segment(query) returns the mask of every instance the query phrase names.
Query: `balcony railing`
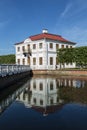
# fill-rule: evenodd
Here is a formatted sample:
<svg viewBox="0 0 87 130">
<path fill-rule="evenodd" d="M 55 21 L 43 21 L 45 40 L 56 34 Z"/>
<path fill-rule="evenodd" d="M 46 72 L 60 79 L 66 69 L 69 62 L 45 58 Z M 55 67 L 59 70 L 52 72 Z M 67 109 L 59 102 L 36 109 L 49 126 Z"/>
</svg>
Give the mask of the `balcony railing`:
<svg viewBox="0 0 87 130">
<path fill-rule="evenodd" d="M 27 49 L 29 50 L 24 50 L 23 53 L 24 56 L 27 57 L 28 57 L 32 55 L 31 49 Z"/>
</svg>

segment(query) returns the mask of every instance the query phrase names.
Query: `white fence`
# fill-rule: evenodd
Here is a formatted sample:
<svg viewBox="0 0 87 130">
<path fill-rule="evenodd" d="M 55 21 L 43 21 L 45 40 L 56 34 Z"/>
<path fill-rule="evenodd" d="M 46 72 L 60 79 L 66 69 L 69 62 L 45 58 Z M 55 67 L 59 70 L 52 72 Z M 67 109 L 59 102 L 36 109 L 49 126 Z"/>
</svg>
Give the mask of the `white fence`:
<svg viewBox="0 0 87 130">
<path fill-rule="evenodd" d="M 31 70 L 30 67 L 31 66 L 25 65 L 0 65 L 0 76 L 4 77 L 5 76 L 19 73 L 26 72 Z"/>
</svg>

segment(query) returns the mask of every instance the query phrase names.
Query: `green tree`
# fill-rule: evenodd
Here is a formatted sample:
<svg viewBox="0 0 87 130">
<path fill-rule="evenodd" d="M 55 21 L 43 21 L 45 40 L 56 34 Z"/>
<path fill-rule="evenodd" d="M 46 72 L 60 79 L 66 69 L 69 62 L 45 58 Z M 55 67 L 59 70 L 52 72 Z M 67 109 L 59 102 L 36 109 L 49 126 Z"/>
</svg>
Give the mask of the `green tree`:
<svg viewBox="0 0 87 130">
<path fill-rule="evenodd" d="M 82 67 L 87 67 L 87 47 L 78 47 L 74 48 L 70 48 L 58 49 L 57 52 L 57 58 L 60 64 L 60 65 L 66 63 L 71 63 L 75 62 L 77 66 L 81 67 L 84 68 Z"/>
<path fill-rule="evenodd" d="M 9 54 L 11 55 L 4 55 L 0 56 L 0 64 L 15 64 L 15 55 L 13 54 Z"/>
</svg>

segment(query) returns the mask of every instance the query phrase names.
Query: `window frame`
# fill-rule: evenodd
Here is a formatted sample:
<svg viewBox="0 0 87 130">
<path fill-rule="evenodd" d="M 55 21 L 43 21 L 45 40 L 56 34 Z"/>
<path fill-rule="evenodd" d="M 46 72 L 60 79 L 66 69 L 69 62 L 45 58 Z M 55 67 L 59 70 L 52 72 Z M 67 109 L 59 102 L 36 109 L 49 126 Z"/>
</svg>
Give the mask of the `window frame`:
<svg viewBox="0 0 87 130">
<path fill-rule="evenodd" d="M 50 65 L 53 65 L 53 57 L 50 57 Z"/>
<path fill-rule="evenodd" d="M 39 49 L 42 49 L 43 47 L 43 43 L 39 43 Z"/>
<path fill-rule="evenodd" d="M 43 57 L 39 57 L 39 65 L 43 65 Z"/>
<path fill-rule="evenodd" d="M 49 46 L 50 49 L 53 49 L 53 43 L 50 43 Z"/>
</svg>

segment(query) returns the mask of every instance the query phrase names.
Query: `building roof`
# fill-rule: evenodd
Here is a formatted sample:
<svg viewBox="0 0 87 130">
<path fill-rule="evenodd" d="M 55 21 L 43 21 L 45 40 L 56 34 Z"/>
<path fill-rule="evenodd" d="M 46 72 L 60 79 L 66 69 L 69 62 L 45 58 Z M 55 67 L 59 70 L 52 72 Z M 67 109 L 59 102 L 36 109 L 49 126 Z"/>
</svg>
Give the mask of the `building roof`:
<svg viewBox="0 0 87 130">
<path fill-rule="evenodd" d="M 55 113 L 57 111 L 59 111 L 63 108 L 64 104 L 60 104 L 58 105 L 53 105 L 44 107 L 36 106 L 33 105 L 32 108 L 33 109 L 40 113 L 44 114 L 48 114 Z"/>
<path fill-rule="evenodd" d="M 56 40 L 61 41 L 67 42 L 68 40 L 65 39 L 58 35 L 51 34 L 47 33 L 44 33 L 36 35 L 30 37 L 31 40 L 33 41 L 43 39 L 45 38 L 46 39 Z"/>
<path fill-rule="evenodd" d="M 53 40 L 64 42 L 71 42 L 67 40 L 59 35 L 52 34 L 48 33 L 42 33 L 37 35 L 31 36 L 29 37 L 32 41 L 44 39 L 48 39 Z"/>
<path fill-rule="evenodd" d="M 31 41 L 41 40 L 42 39 L 46 39 L 58 41 L 66 43 L 77 44 L 68 40 L 66 40 L 66 39 L 59 35 L 47 33 L 42 33 L 40 34 L 35 35 L 28 37 L 32 40 Z M 15 44 L 20 44 L 24 42 L 19 42 L 21 43 L 17 43 Z"/>
</svg>

